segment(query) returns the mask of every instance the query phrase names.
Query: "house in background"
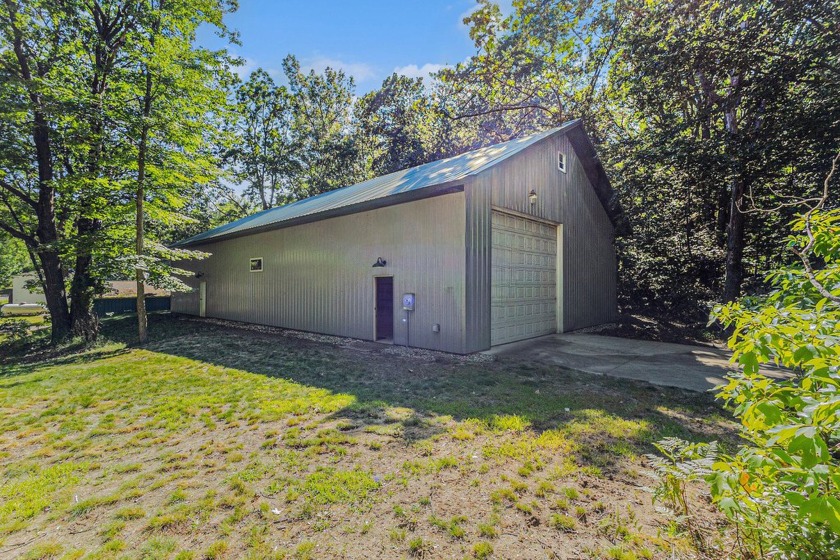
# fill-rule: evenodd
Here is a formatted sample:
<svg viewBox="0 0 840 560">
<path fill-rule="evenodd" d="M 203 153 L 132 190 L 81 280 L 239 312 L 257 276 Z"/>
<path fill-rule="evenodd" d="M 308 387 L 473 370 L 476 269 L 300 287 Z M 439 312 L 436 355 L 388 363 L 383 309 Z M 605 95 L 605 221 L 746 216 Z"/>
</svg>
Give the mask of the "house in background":
<svg viewBox="0 0 840 560">
<path fill-rule="evenodd" d="M 12 278 L 12 285 L 9 303 L 36 303 L 46 305 L 46 299 L 41 288 L 36 274 L 31 272 L 17 275 Z M 136 281 L 119 281 L 107 281 L 107 288 L 103 298 L 117 298 L 136 297 Z M 145 292 L 147 296 L 168 296 L 170 291 L 156 288 L 146 285 Z"/>
<path fill-rule="evenodd" d="M 614 231 L 621 211 L 608 179 L 579 120 L 545 132 L 411 168 L 252 215 L 182 241 L 179 246 L 209 252 L 209 259 L 178 263 L 195 274 L 187 280 L 193 292 L 173 294 L 171 311 L 465 354 L 526 338 L 578 329 L 615 320 L 617 312 Z"/>
<path fill-rule="evenodd" d="M 38 286 L 38 276 L 34 273 L 24 273 L 12 277 L 12 285 L 9 303 L 34 303 L 46 305 L 46 299 L 42 291 Z"/>
</svg>

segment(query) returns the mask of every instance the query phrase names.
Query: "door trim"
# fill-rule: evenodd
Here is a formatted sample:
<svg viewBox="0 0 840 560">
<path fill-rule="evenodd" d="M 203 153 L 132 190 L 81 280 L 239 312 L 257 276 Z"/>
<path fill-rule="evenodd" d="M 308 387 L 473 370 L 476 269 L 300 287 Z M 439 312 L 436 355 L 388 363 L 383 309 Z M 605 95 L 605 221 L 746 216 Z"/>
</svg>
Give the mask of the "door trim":
<svg viewBox="0 0 840 560">
<path fill-rule="evenodd" d="M 563 271 L 563 225 L 559 223 L 556 227 L 557 233 L 557 245 L 556 268 L 555 289 L 556 305 L 557 333 L 564 333 L 564 318 L 563 313 L 564 309 L 563 302 L 563 280 L 564 276 Z"/>
<path fill-rule="evenodd" d="M 559 222 L 554 221 L 518 211 L 507 208 L 494 205 L 491 205 L 491 213 L 494 211 L 499 213 L 508 214 L 517 217 L 522 218 L 552 226 L 558 226 Z"/>
</svg>

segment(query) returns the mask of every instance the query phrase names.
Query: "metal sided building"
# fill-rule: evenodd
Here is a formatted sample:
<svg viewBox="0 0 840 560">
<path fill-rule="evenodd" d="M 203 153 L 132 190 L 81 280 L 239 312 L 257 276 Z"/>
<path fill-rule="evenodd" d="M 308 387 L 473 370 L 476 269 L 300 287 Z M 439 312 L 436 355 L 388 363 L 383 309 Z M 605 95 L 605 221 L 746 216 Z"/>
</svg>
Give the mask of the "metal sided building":
<svg viewBox="0 0 840 560">
<path fill-rule="evenodd" d="M 621 210 L 591 143 L 578 120 L 558 128 L 380 177 L 256 214 L 187 239 L 178 245 L 210 253 L 207 259 L 178 264 L 195 273 L 186 281 L 194 290 L 172 295 L 172 310 L 176 312 L 458 353 L 468 353 L 544 334 L 574 330 L 611 321 L 617 316 L 614 230 Z"/>
</svg>

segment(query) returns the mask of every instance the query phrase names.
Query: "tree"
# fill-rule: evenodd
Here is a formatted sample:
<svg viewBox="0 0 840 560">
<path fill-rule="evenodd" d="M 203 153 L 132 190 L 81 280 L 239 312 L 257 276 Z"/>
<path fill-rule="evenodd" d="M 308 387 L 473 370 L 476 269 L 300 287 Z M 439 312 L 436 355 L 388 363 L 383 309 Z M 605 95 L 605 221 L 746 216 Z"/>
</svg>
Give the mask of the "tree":
<svg viewBox="0 0 840 560">
<path fill-rule="evenodd" d="M 611 57 L 614 53 L 623 18 L 615 14 L 615 2 L 525 0 L 515 3 L 515 11 L 505 18 L 497 4 L 489 0 L 478 0 L 479 8 L 464 19 L 479 53 L 464 62 L 440 72 L 439 77 L 449 90 L 443 99 L 443 111 L 461 127 L 474 128 L 473 136 L 480 142 L 494 143 L 557 125 L 574 118 L 583 118 L 591 134 L 599 141 L 602 124 L 599 113 L 604 102 L 603 91 Z"/>
<path fill-rule="evenodd" d="M 175 276 L 169 261 L 200 257 L 198 253 L 167 248 L 160 241 L 160 235 L 182 220 L 180 212 L 189 197 L 215 179 L 220 165 L 211 148 L 221 116 L 226 116 L 226 84 L 232 78 L 223 68 L 229 61 L 225 52 L 214 52 L 194 46 L 196 29 L 200 24 L 220 21 L 223 13 L 220 6 L 210 3 L 198 8 L 187 6 L 179 0 L 148 0 L 137 36 L 136 62 L 127 77 L 135 92 L 136 104 L 125 113 L 125 143 L 134 150 L 135 170 L 135 253 L 124 261 L 133 269 L 125 272 L 135 276 L 137 285 L 138 335 L 141 343 L 146 341 L 145 283 L 177 290 L 185 287 Z M 219 24 L 219 30 L 224 33 L 226 29 Z M 147 220 L 152 227 L 147 229 Z"/>
<path fill-rule="evenodd" d="M 312 70 L 307 73 L 303 72 L 297 59 L 290 55 L 283 60 L 284 72 L 289 83 L 288 90 L 291 96 L 292 114 L 292 139 L 299 168 L 290 187 L 294 199 L 304 198 L 356 183 L 368 177 L 359 152 L 353 119 L 354 80 L 343 72 L 327 67 L 321 75 Z"/>
<path fill-rule="evenodd" d="M 635 168 L 635 179 L 645 187 L 643 173 L 650 177 L 659 175 L 682 206 L 684 237 L 690 255 L 693 243 L 703 244 L 703 238 L 717 243 L 723 252 L 723 286 L 718 292 L 724 301 L 732 301 L 740 295 L 744 278 L 744 259 L 751 237 L 761 238 L 792 216 L 787 212 L 765 224 L 761 219 L 749 220 L 746 211 L 750 203 L 768 207 L 805 194 L 825 170 L 826 157 L 840 137 L 840 112 L 835 93 L 840 83 L 837 63 L 840 47 L 835 32 L 838 22 L 838 2 L 793 3 L 764 0 L 749 0 L 723 3 L 687 0 L 676 2 L 650 2 L 628 10 L 629 18 L 619 38 L 621 48 L 610 69 L 614 88 L 637 117 L 637 125 L 630 130 L 626 166 Z M 779 256 L 782 246 L 777 236 L 770 253 Z"/>
<path fill-rule="evenodd" d="M 208 107 L 206 98 L 187 95 L 162 72 L 145 96 L 146 77 L 165 61 L 196 89 L 203 92 L 210 76 L 227 64 L 225 52 L 194 51 L 188 58 L 174 46 L 193 43 L 196 26 L 205 23 L 223 29 L 221 19 L 230 6 L 223 0 L 152 2 L 20 2 L 5 0 L 0 15 L 0 87 L 4 96 L 0 149 L 1 229 L 23 241 L 37 260 L 51 317 L 53 343 L 72 335 L 90 340 L 96 336 L 98 324 L 92 309 L 93 298 L 104 291 L 104 281 L 116 273 L 135 272 L 137 259 L 126 253 L 134 244 L 141 253 L 146 249 L 128 224 L 144 225 L 142 206 L 151 184 L 173 185 L 160 191 L 158 200 L 166 200 L 168 205 L 203 181 L 202 165 L 194 161 L 207 134 Z M 158 113 L 154 102 L 144 116 L 145 99 L 167 100 L 170 114 Z M 145 156 L 138 158 L 137 139 L 142 139 L 145 126 Z M 165 133 L 151 133 L 166 120 Z M 159 148 L 168 155 L 158 160 L 154 152 Z M 64 282 L 70 279 L 69 300 Z M 138 178 L 138 163 L 145 169 Z"/>
<path fill-rule="evenodd" d="M 818 196 L 794 205 L 805 212 L 795 220 L 787 245 L 797 258 L 794 264 L 775 270 L 768 278 L 773 290 L 765 297 L 753 297 L 714 308 L 713 318 L 733 330 L 728 343 L 739 368 L 728 376 L 728 383 L 718 389 L 718 396 L 726 401 L 741 424 L 743 443 L 734 454 L 719 454 L 708 476 L 714 501 L 737 526 L 742 558 L 840 558 L 840 363 L 840 210 L 826 208 L 833 179 L 840 163 L 840 153 L 834 159 Z M 761 364 L 772 363 L 797 372 L 786 380 L 773 380 L 762 374 Z"/>
<path fill-rule="evenodd" d="M 380 89 L 370 92 L 357 101 L 354 109 L 359 131 L 360 140 L 363 144 L 366 157 L 370 159 L 370 168 L 373 175 L 378 176 L 419 165 L 431 160 L 428 148 L 432 119 L 436 118 L 432 101 L 425 89 L 422 78 L 411 78 L 397 74 L 393 74 L 385 79 Z"/>
<path fill-rule="evenodd" d="M 292 136 L 293 113 L 291 95 L 285 87 L 277 85 L 267 72 L 258 68 L 236 91 L 236 111 L 233 147 L 226 153 L 226 158 L 234 169 L 234 177 L 238 182 L 247 184 L 243 194 L 250 199 L 259 201 L 262 211 L 287 202 L 291 186 L 300 167 L 297 157 L 297 146 Z"/>
<path fill-rule="evenodd" d="M 97 189 L 85 190 L 99 179 L 105 134 L 102 128 L 103 94 L 120 48 L 133 22 L 135 5 L 103 8 L 98 2 L 83 7 L 74 3 L 30 2 L 24 3 L 8 0 L 3 2 L 0 26 L 3 47 L 0 51 L 3 95 L 8 102 L 3 105 L 4 140 L 0 148 L 4 213 L 0 228 L 26 244 L 29 251 L 36 255 L 43 273 L 44 291 L 51 317 L 53 342 L 61 341 L 71 333 L 89 338 L 95 333 L 95 318 L 90 311 L 88 302 L 91 237 L 101 225 L 91 211 Z M 65 285 L 69 263 L 74 269 L 72 309 L 68 304 Z M 70 230 L 76 243 L 67 244 L 63 238 Z M 78 73 L 69 72 L 78 63 Z"/>
<path fill-rule="evenodd" d="M 672 505 L 700 544 L 704 535 L 693 522 L 685 485 L 702 476 L 710 483 L 712 500 L 734 524 L 738 557 L 746 559 L 783 558 L 840 559 L 840 365 L 840 210 L 828 208 L 832 183 L 840 165 L 840 154 L 836 155 L 816 197 L 788 202 L 801 213 L 793 222 L 787 245 L 795 260 L 788 266 L 781 266 L 767 276 L 772 290 L 765 296 L 749 296 L 714 308 L 712 318 L 732 330 L 728 344 L 733 353 L 732 362 L 737 366 L 717 392 L 741 424 L 742 443 L 732 452 L 721 452 L 715 443 L 692 443 L 669 437 L 655 445 L 665 457 L 649 456 L 661 480 L 655 496 Z M 770 362 L 795 374 L 783 379 L 767 377 L 762 367 Z"/>
</svg>

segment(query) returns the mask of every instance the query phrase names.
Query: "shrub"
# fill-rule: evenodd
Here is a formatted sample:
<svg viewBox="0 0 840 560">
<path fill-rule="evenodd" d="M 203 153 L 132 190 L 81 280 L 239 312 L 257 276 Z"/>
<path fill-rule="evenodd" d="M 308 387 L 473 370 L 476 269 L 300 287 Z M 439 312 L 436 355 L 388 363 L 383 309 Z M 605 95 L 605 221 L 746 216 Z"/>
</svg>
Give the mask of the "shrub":
<svg viewBox="0 0 840 560">
<path fill-rule="evenodd" d="M 802 262 L 769 274 L 768 281 L 772 289 L 769 295 L 715 307 L 711 316 L 732 332 L 727 343 L 739 368 L 727 376 L 727 384 L 717 389 L 717 396 L 725 401 L 741 424 L 741 435 L 746 442 L 733 454 L 716 455 L 715 446 L 668 439 L 656 446 L 666 458 L 652 459 L 662 482 L 656 496 L 673 506 L 687 520 L 689 513 L 684 484 L 702 474 L 711 485 L 712 499 L 736 526 L 742 558 L 840 558 L 840 210 L 822 211 L 826 195 L 819 204 L 795 222 L 789 246 Z M 759 365 L 769 363 L 794 371 L 794 377 L 780 380 L 763 375 Z"/>
<path fill-rule="evenodd" d="M 708 443 L 692 443 L 676 438 L 666 438 L 654 444 L 662 456 L 647 455 L 659 479 L 659 483 L 654 494 L 654 500 L 665 503 L 678 516 L 677 521 L 685 525 L 690 531 L 695 539 L 699 539 L 701 534 L 696 530 L 692 518 L 687 493 L 687 483 L 705 479 L 712 473 L 712 467 L 718 455 L 718 447 L 716 442 Z"/>
<path fill-rule="evenodd" d="M 733 455 L 722 455 L 713 466 L 713 473 L 709 478 L 714 501 L 738 526 L 745 539 L 743 556 L 794 558 L 840 558 L 840 344 L 840 211 L 811 211 L 794 223 L 794 233 L 788 243 L 803 263 L 779 270 L 768 277 L 773 291 L 763 299 L 749 299 L 716 308 L 712 316 L 733 331 L 728 344 L 740 369 L 729 375 L 727 384 L 718 390 L 718 397 L 726 401 L 741 424 L 741 434 L 747 442 Z M 758 365 L 770 362 L 797 372 L 793 378 L 781 381 L 762 375 Z"/>
</svg>

